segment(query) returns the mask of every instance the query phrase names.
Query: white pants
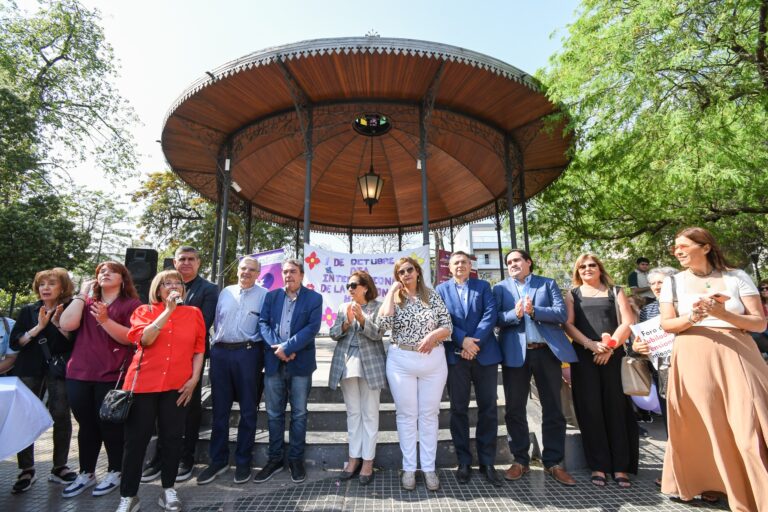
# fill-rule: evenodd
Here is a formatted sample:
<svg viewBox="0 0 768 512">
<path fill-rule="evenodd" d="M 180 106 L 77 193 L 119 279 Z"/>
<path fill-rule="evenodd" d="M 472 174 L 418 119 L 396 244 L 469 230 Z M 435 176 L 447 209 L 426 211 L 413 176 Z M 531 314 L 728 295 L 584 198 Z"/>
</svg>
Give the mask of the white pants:
<svg viewBox="0 0 768 512">
<path fill-rule="evenodd" d="M 341 387 L 347 411 L 347 421 L 349 444 L 349 457 L 354 458 L 361 458 L 372 461 L 375 457 L 377 437 L 379 428 L 379 418 L 380 390 L 373 390 L 369 388 L 366 380 L 358 377 L 341 379 Z"/>
<path fill-rule="evenodd" d="M 387 358 L 387 377 L 396 407 L 396 420 L 400 445 L 403 456 L 403 471 L 413 471 L 417 470 L 417 438 L 422 471 L 434 471 L 439 427 L 438 419 L 440 404 L 448 373 L 444 349 L 441 344 L 429 354 L 403 350 L 391 345 Z"/>
</svg>

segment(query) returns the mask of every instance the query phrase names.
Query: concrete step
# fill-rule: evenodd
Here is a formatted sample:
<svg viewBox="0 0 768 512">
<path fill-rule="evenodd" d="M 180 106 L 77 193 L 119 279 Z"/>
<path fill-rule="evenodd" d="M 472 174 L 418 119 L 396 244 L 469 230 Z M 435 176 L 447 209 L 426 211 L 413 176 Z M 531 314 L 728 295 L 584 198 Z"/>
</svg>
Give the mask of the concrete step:
<svg viewBox="0 0 768 512">
<path fill-rule="evenodd" d="M 346 408 L 343 401 L 322 403 L 312 402 L 308 403 L 308 431 L 335 431 L 346 432 Z M 396 430 L 395 416 L 396 410 L 394 403 L 380 403 L 379 430 Z M 441 428 L 448 428 L 450 419 L 450 403 L 445 395 L 440 407 L 439 421 Z M 504 395 L 502 386 L 498 386 L 497 393 L 498 421 L 503 424 L 504 418 Z M 212 408 L 209 401 L 204 401 L 203 414 L 201 425 L 210 425 L 212 420 Z M 259 405 L 260 412 L 257 416 L 257 424 L 260 429 L 267 429 L 267 418 L 265 412 L 265 405 L 263 401 Z M 234 403 L 229 419 L 229 427 L 237 427 L 240 419 L 238 403 Z M 471 425 L 477 422 L 477 405 L 475 400 L 471 400 L 469 411 Z M 290 416 L 290 404 L 287 408 L 286 416 L 288 423 Z"/>
</svg>

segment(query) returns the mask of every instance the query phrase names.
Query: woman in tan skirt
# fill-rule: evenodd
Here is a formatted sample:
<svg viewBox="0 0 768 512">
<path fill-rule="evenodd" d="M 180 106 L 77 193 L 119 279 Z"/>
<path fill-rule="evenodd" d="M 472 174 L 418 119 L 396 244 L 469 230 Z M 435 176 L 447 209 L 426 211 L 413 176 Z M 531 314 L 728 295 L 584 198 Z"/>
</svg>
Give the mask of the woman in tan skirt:
<svg viewBox="0 0 768 512">
<path fill-rule="evenodd" d="M 768 368 L 751 337 L 745 331 L 760 332 L 766 329 L 766 321 L 757 289 L 747 274 L 730 266 L 712 235 L 702 228 L 692 227 L 683 230 L 676 235 L 673 254 L 687 270 L 665 280 L 659 302 L 663 329 L 677 334 L 672 355 L 668 388 L 668 412 L 669 440 L 665 456 L 661 491 L 687 501 L 707 491 L 727 493 L 730 510 L 748 512 L 768 510 Z"/>
</svg>

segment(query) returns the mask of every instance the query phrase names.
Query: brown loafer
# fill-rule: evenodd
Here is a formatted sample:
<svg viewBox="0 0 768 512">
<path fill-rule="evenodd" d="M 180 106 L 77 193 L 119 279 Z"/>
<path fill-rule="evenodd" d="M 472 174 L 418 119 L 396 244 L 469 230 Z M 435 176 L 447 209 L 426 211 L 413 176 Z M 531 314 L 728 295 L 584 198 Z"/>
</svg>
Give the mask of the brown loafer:
<svg viewBox="0 0 768 512">
<path fill-rule="evenodd" d="M 575 486 L 576 482 L 574 478 L 569 474 L 565 470 L 562 466 L 558 465 L 553 466 L 544 470 L 551 475 L 555 480 L 564 485 L 569 486 Z"/>
<path fill-rule="evenodd" d="M 504 472 L 504 477 L 506 480 L 513 481 L 520 479 L 523 475 L 529 472 L 530 470 L 529 466 L 524 466 L 519 463 L 514 463 Z"/>
</svg>

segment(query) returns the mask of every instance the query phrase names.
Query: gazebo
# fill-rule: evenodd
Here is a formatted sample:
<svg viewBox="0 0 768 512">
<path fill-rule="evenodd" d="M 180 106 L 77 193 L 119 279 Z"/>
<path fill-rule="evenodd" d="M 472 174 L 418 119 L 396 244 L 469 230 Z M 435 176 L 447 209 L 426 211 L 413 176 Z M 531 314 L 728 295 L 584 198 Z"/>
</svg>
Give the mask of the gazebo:
<svg viewBox="0 0 768 512">
<path fill-rule="evenodd" d="M 219 205 L 216 239 L 221 262 L 225 261 L 227 211 L 238 204 L 244 205 L 247 229 L 246 248 L 250 251 L 250 224 L 252 216 L 295 227 L 298 236 L 303 228 L 303 242 L 310 243 L 310 228 L 316 232 L 346 233 L 351 241 L 354 234 L 383 234 L 422 231 L 424 244 L 429 244 L 429 229 L 448 228 L 494 216 L 500 241 L 500 213 L 508 211 L 511 240 L 517 242 L 514 207 L 521 207 L 523 242 L 528 247 L 526 201 L 556 179 L 568 165 L 569 136 L 565 132 L 566 117 L 546 98 L 535 79 L 509 64 L 476 52 L 434 42 L 369 36 L 305 41 L 258 51 L 205 73 L 173 103 L 164 122 L 161 144 L 169 165 L 186 183 Z"/>
</svg>

